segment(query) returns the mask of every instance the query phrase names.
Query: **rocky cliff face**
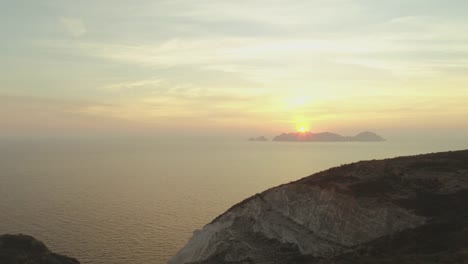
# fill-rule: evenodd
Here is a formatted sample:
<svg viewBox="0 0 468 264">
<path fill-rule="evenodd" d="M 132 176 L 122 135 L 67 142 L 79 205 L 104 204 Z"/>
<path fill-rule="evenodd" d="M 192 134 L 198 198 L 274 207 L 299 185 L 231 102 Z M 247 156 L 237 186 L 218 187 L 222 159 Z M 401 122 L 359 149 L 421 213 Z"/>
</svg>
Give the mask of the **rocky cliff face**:
<svg viewBox="0 0 468 264">
<path fill-rule="evenodd" d="M 79 264 L 79 262 L 75 259 L 53 253 L 41 242 L 30 236 L 24 235 L 12 235 L 7 234 L 3 235 L 0 235 L 0 263 L 3 264 Z"/>
<path fill-rule="evenodd" d="M 468 263 L 468 151 L 457 151 L 383 160 L 359 162 L 327 170 L 288 184 L 279 186 L 249 198 L 233 207 L 196 232 L 190 240 L 168 263 L 172 264 L 195 263 L 201 264 L 216 263 L 416 263 Z"/>
</svg>

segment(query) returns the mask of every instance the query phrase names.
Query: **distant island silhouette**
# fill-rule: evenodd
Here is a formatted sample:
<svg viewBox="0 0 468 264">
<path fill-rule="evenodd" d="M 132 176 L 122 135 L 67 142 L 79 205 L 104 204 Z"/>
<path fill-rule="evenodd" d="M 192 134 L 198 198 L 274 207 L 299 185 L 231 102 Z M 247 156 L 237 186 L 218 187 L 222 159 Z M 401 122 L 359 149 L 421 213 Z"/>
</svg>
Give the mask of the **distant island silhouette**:
<svg viewBox="0 0 468 264">
<path fill-rule="evenodd" d="M 370 142 L 385 141 L 385 139 L 373 132 L 365 131 L 367 132 L 362 132 L 354 136 L 343 136 L 335 133 L 327 132 L 318 133 L 306 132 L 299 132 L 283 133 L 273 138 L 273 141 L 283 141 L 306 142 Z"/>
<path fill-rule="evenodd" d="M 247 140 L 249 141 L 269 141 L 267 140 L 269 139 L 264 136 L 260 136 L 256 137 L 252 137 Z"/>
</svg>

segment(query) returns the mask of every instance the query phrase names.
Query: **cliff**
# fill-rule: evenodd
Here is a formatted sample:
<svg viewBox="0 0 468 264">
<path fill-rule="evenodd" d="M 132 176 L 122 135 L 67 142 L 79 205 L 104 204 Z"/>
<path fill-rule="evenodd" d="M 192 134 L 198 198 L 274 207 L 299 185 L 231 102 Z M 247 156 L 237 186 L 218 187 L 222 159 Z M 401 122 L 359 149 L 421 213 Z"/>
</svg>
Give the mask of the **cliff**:
<svg viewBox="0 0 468 264">
<path fill-rule="evenodd" d="M 335 133 L 327 132 L 319 133 L 303 132 L 299 132 L 283 133 L 273 138 L 273 141 L 287 141 L 310 142 L 360 142 L 385 141 L 385 139 L 375 133 L 366 131 L 367 132 L 362 132 L 354 136 L 343 136 Z"/>
<path fill-rule="evenodd" d="M 282 185 L 253 196 L 234 206 L 208 224 L 201 230 L 195 231 L 192 238 L 168 263 L 172 264 L 195 263 L 199 264 L 222 263 L 381 263 L 468 263 L 468 150 L 380 160 L 363 161 L 330 169 L 288 184 Z"/>
<path fill-rule="evenodd" d="M 0 263 L 3 264 L 80 264 L 76 259 L 53 253 L 41 242 L 30 236 L 24 235 L 14 235 L 7 234 L 3 235 L 0 235 Z"/>
</svg>

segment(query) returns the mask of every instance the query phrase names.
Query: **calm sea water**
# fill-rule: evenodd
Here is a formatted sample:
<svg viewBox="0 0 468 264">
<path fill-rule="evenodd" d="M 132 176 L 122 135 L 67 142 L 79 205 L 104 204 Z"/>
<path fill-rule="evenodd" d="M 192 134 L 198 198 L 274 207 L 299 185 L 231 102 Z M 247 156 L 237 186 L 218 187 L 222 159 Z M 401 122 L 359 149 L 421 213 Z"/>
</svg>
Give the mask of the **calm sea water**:
<svg viewBox="0 0 468 264">
<path fill-rule="evenodd" d="M 234 204 L 249 196 L 273 186 L 298 179 L 329 167 L 360 160 L 468 148 L 468 140 L 455 141 L 409 142 L 390 141 L 379 143 L 295 143 L 261 142 L 159 142 L 148 140 L 104 141 L 100 140 L 58 141 L 49 140 L 21 141 L 0 142 L 0 233 L 21 233 L 30 234 L 43 241 L 54 251 L 76 257 L 83 263 L 145 264 L 150 263 L 165 263 L 189 238 L 194 230 L 200 228 Z"/>
</svg>

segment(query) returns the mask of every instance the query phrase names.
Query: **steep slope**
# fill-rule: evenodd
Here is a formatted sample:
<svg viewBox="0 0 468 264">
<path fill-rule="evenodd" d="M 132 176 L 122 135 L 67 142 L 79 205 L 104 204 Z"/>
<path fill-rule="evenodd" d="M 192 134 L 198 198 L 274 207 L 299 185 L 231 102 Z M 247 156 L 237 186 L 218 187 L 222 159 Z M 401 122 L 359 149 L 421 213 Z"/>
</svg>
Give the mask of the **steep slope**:
<svg viewBox="0 0 468 264">
<path fill-rule="evenodd" d="M 468 250 L 468 204 L 468 151 L 457 151 L 381 160 L 359 162 L 330 169 L 288 184 L 273 188 L 239 203 L 195 233 L 188 243 L 171 259 L 170 264 L 194 263 L 204 264 L 211 263 L 384 263 L 404 262 L 414 263 L 418 261 L 429 262 L 434 259 L 441 261 L 465 261 Z"/>
<path fill-rule="evenodd" d="M 53 253 L 41 242 L 30 236 L 24 235 L 14 235 L 6 234 L 4 235 L 0 235 L 0 263 L 5 264 L 79 264 L 79 262 L 75 259 Z"/>
</svg>

